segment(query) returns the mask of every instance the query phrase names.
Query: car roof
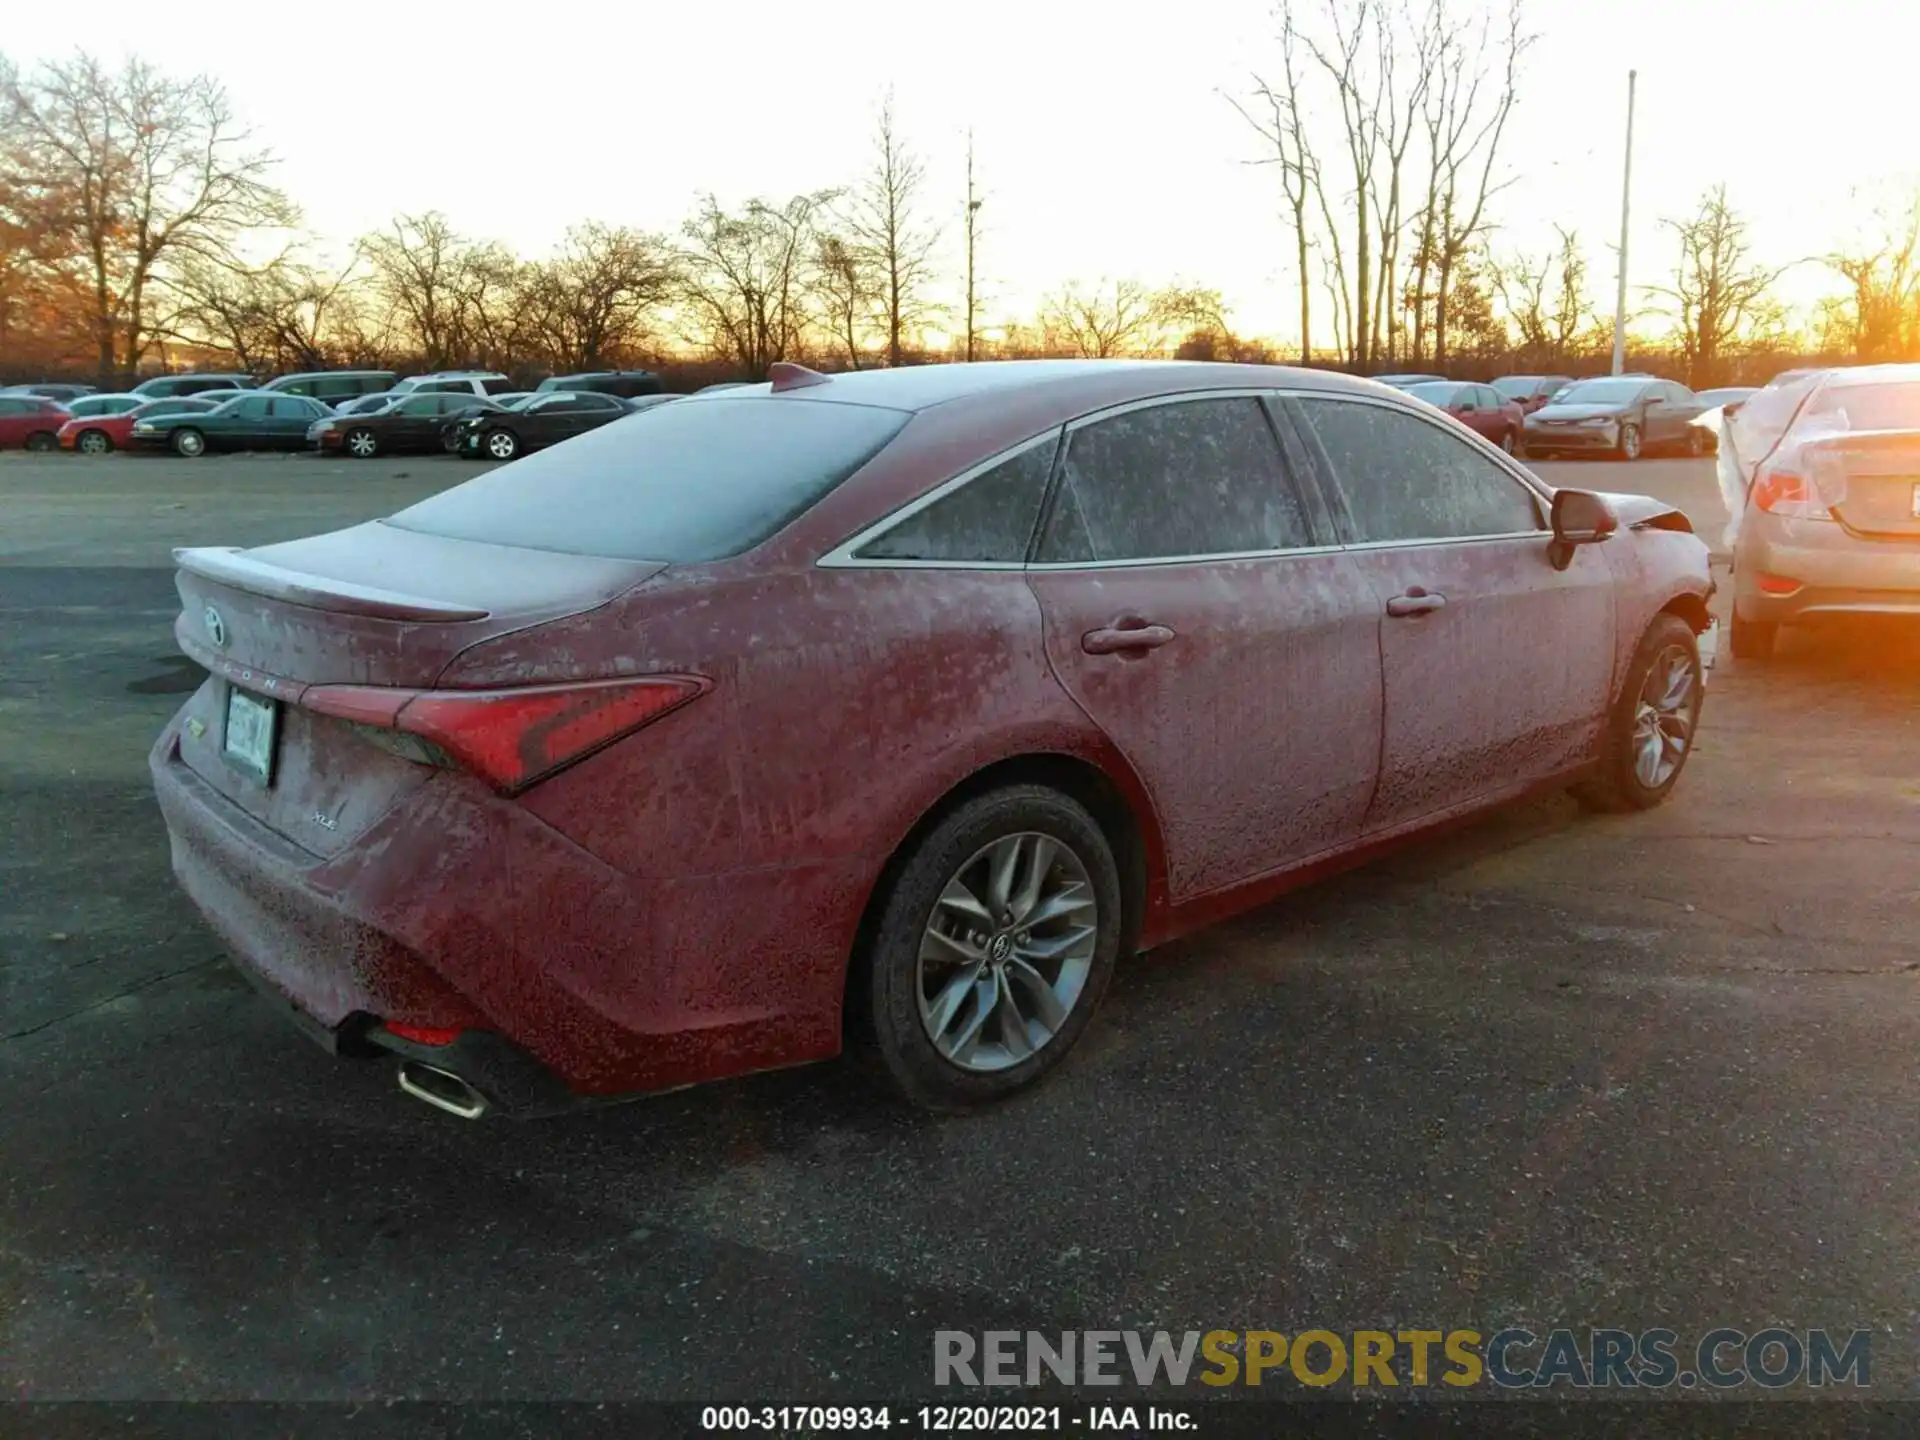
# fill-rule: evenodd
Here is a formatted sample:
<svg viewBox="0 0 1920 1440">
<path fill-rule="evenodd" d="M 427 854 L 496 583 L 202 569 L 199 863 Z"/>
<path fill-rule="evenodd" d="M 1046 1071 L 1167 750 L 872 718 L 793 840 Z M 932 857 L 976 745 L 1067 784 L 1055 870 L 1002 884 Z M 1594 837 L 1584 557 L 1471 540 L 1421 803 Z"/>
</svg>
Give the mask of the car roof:
<svg viewBox="0 0 1920 1440">
<path fill-rule="evenodd" d="M 839 373 L 799 388 L 774 391 L 767 382 L 684 397 L 689 403 L 716 403 L 768 395 L 917 411 L 950 404 L 991 405 L 1008 391 L 1021 390 L 1034 396 L 1053 395 L 1064 405 L 1103 405 L 1164 393 L 1237 387 L 1311 389 L 1360 394 L 1398 393 L 1376 381 L 1329 372 L 1290 367 L 1145 360 L 1030 360 L 941 364 Z"/>
<path fill-rule="evenodd" d="M 1878 384 L 1920 383 L 1920 364 L 1908 363 L 1892 363 L 1840 368 L 1809 373 L 1824 375 L 1825 388 L 1851 387 L 1859 385 Z"/>
</svg>

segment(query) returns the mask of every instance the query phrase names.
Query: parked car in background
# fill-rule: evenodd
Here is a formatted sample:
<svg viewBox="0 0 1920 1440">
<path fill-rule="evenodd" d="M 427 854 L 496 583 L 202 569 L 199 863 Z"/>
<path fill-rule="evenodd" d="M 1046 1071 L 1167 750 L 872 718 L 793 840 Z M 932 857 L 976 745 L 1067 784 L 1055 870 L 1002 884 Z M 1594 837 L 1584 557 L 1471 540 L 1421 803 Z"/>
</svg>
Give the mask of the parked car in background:
<svg viewBox="0 0 1920 1440">
<path fill-rule="evenodd" d="M 304 395 L 334 406 L 365 396 L 391 391 L 400 379 L 396 372 L 375 370 L 341 370 L 287 374 L 272 380 L 260 388 L 266 391 Z"/>
<path fill-rule="evenodd" d="M 1773 376 L 1767 383 L 1768 387 L 1785 386 L 1826 372 L 1820 366 L 1785 370 Z"/>
<path fill-rule="evenodd" d="M 718 382 L 699 388 L 694 394 L 705 394 L 742 388 L 746 388 L 749 382 Z"/>
<path fill-rule="evenodd" d="M 1759 387 L 1723 387 L 1694 393 L 1705 408 L 1691 423 L 1702 432 L 1704 453 L 1713 454 L 1717 452 L 1723 414 L 1736 411 L 1745 401 L 1758 392 Z"/>
<path fill-rule="evenodd" d="M 1572 377 L 1561 375 L 1509 375 L 1492 380 L 1491 387 L 1503 397 L 1516 403 L 1524 413 L 1531 413 L 1547 404 L 1558 391 L 1574 383 Z"/>
<path fill-rule="evenodd" d="M 1515 452 L 1526 414 L 1517 403 L 1503 396 L 1490 385 L 1468 382 L 1441 381 L 1408 386 L 1406 393 L 1446 412 L 1467 427 L 1510 454 Z"/>
<path fill-rule="evenodd" d="M 145 402 L 145 397 L 132 394 L 100 394 L 96 393 L 61 402 L 71 418 L 80 419 L 125 413 Z"/>
<path fill-rule="evenodd" d="M 474 371 L 446 371 L 408 377 L 398 382 L 393 388 L 393 393 L 408 394 L 418 391 L 429 393 L 458 392 L 483 397 L 512 391 L 516 388 L 510 378 L 496 372 Z"/>
<path fill-rule="evenodd" d="M 830 1057 L 855 1029 L 907 1097 L 942 1110 L 994 1101 L 1043 1077 L 1086 1031 L 1118 959 L 1249 908 L 1347 858 L 1535 790 L 1573 783 L 1590 806 L 1637 811 L 1663 802 L 1687 763 L 1704 681 L 1696 633 L 1710 630 L 1708 550 L 1669 503 L 1550 487 L 1428 408 L 1348 377 L 1273 366 L 1045 361 L 911 367 L 823 377 L 778 363 L 766 387 L 682 399 L 483 474 L 378 521 L 258 548 L 179 550 L 180 644 L 210 675 L 158 738 L 149 759 L 177 879 L 244 966 L 341 1054 L 388 1051 L 407 1093 L 465 1117 L 676 1086 Z"/>
<path fill-rule="evenodd" d="M 33 382 L 0 388 L 0 395 L 23 395 L 49 399 L 63 404 L 96 393 L 97 387 L 91 385 L 60 382 Z"/>
<path fill-rule="evenodd" d="M 133 409 L 101 415 L 80 416 L 68 419 L 58 431 L 58 443 L 63 448 L 91 455 L 104 454 L 127 446 L 132 427 L 143 419 L 209 412 L 223 402 L 213 397 L 221 392 L 208 392 L 200 396 L 142 400 Z"/>
<path fill-rule="evenodd" d="M 66 410 L 54 399 L 32 394 L 0 395 L 0 448 L 18 447 L 34 451 L 57 449 L 57 435 L 68 416 Z"/>
<path fill-rule="evenodd" d="M 541 392 L 563 391 L 576 393 L 594 392 L 627 398 L 661 394 L 664 387 L 659 375 L 640 369 L 636 371 L 594 372 L 548 377 L 535 388 Z"/>
<path fill-rule="evenodd" d="M 453 391 L 417 391 L 395 395 L 387 405 L 374 411 L 351 416 L 330 415 L 320 418 L 306 430 L 305 440 L 323 453 L 343 453 L 355 459 L 369 459 L 384 453 L 430 453 L 443 450 L 441 427 L 473 405 L 472 393 Z"/>
<path fill-rule="evenodd" d="M 1433 374 L 1390 374 L 1373 377 L 1377 382 L 1404 391 L 1415 385 L 1439 382 L 1444 382 L 1447 377 Z"/>
<path fill-rule="evenodd" d="M 607 394 L 552 392 L 538 395 L 511 410 L 483 411 L 460 422 L 456 454 L 508 462 L 527 452 L 549 446 L 633 413 L 631 403 Z"/>
<path fill-rule="evenodd" d="M 1730 640 L 1736 657 L 1760 660 L 1772 655 L 1779 628 L 1868 613 L 1920 620 L 1920 365 L 1884 365 L 1822 370 L 1780 387 L 1770 386 L 1743 404 L 1729 424 L 1721 467 L 1736 480 L 1733 534 L 1734 615 Z"/>
<path fill-rule="evenodd" d="M 465 420 L 482 414 L 513 410 L 538 397 L 539 391 L 503 392 L 485 397 L 473 397 L 470 403 L 453 415 L 442 425 L 440 434 L 443 449 L 450 454 L 458 452 L 460 443 L 460 428 Z"/>
<path fill-rule="evenodd" d="M 298 395 L 249 392 L 224 401 L 206 412 L 148 416 L 135 421 L 128 433 L 128 448 L 149 450 L 168 449 L 185 458 L 196 458 L 209 451 L 304 449 L 308 426 L 331 413 L 322 402 Z"/>
<path fill-rule="evenodd" d="M 256 388 L 256 381 L 251 375 L 234 373 L 190 373 L 152 377 L 135 385 L 131 392 L 147 398 L 161 398 L 173 396 L 189 396 L 214 390 L 250 390 Z"/>
<path fill-rule="evenodd" d="M 376 412 L 400 397 L 402 392 L 390 390 L 344 401 L 332 407 L 334 415 L 344 415 L 368 414 Z"/>
<path fill-rule="evenodd" d="M 1645 376 L 1623 375 L 1578 381 L 1555 395 L 1549 404 L 1524 417 L 1523 446 L 1527 455 L 1545 458 L 1568 453 L 1606 453 L 1631 462 L 1650 449 L 1681 449 L 1694 456 L 1705 453 L 1701 431 L 1691 423 L 1703 408 L 1690 390 L 1678 383 Z"/>
</svg>

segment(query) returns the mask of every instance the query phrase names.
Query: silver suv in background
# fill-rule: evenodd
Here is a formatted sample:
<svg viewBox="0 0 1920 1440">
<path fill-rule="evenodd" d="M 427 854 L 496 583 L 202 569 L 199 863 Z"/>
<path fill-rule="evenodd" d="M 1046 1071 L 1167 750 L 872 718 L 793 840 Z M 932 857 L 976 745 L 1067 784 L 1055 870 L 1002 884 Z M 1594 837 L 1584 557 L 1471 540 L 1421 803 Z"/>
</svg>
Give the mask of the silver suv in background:
<svg viewBox="0 0 1920 1440">
<path fill-rule="evenodd" d="M 1732 649 L 1739 658 L 1763 659 L 1772 654 L 1779 627 L 1854 613 L 1920 617 L 1920 365 L 1885 365 L 1822 371 L 1761 389 L 1725 422 L 1720 449 L 1721 486 L 1728 501 L 1735 585 Z"/>
<path fill-rule="evenodd" d="M 393 386 L 390 393 L 401 394 L 420 392 L 434 393 L 455 392 L 468 392 L 482 398 L 513 391 L 518 388 L 508 377 L 497 372 L 464 370 L 435 372 L 407 377 Z"/>
</svg>

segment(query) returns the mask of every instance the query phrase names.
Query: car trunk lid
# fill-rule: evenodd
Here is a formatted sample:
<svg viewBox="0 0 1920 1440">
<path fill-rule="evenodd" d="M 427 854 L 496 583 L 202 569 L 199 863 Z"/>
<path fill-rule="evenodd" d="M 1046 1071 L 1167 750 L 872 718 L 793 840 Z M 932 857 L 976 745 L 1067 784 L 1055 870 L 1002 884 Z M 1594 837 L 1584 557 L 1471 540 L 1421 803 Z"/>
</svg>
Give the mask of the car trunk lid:
<svg viewBox="0 0 1920 1440">
<path fill-rule="evenodd" d="M 1853 532 L 1862 536 L 1901 539 L 1920 537 L 1920 429 L 1841 432 L 1811 440 L 1799 447 L 1798 464 L 1822 497 L 1833 516 Z"/>
<path fill-rule="evenodd" d="M 183 651 L 207 668 L 211 677 L 182 714 L 180 758 L 207 784 L 260 823 L 318 856 L 336 853 L 434 772 L 431 756 L 398 743 L 381 726 L 316 712 L 301 701 L 315 687 L 345 685 L 431 689 L 455 657 L 476 644 L 603 604 L 666 568 L 658 562 L 598 559 L 424 535 L 375 522 L 328 534 L 249 550 L 191 549 L 175 552 L 183 608 L 175 629 Z M 258 768 L 249 763 L 244 731 L 255 723 L 267 727 Z"/>
</svg>

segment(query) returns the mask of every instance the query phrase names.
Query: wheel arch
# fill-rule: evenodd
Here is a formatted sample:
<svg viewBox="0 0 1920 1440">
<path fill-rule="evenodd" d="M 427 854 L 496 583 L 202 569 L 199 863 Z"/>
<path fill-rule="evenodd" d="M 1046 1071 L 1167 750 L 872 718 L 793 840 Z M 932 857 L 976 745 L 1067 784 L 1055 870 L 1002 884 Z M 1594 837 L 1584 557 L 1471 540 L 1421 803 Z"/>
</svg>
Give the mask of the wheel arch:
<svg viewBox="0 0 1920 1440">
<path fill-rule="evenodd" d="M 1066 794 L 1087 809 L 1103 832 L 1119 870 L 1122 890 L 1121 956 L 1135 952 L 1150 933 L 1152 920 L 1164 907 L 1165 852 L 1156 816 L 1138 777 L 1117 753 L 1094 756 L 1051 747 L 1013 753 L 976 768 L 946 788 L 901 835 L 874 876 L 863 904 L 842 980 L 842 1028 L 861 1015 L 861 1008 L 850 1001 L 892 883 L 924 835 L 949 814 L 978 795 L 1016 784 L 1039 784 Z"/>
<path fill-rule="evenodd" d="M 1711 616 L 1706 596 L 1692 591 L 1685 591 L 1671 597 L 1648 620 L 1649 627 L 1660 614 L 1672 614 L 1685 621 L 1697 636 L 1705 632 L 1711 623 Z"/>
</svg>

